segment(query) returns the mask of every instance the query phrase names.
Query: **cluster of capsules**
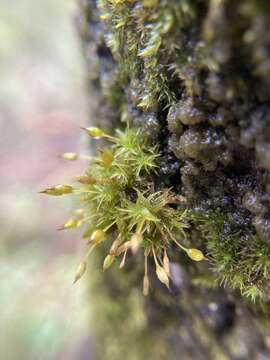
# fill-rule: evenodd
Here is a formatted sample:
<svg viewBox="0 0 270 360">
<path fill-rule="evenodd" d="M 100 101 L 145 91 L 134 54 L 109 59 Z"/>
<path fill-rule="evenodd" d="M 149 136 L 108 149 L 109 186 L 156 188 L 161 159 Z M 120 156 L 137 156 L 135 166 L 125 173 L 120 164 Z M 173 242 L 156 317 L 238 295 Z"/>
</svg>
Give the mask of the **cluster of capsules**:
<svg viewBox="0 0 270 360">
<path fill-rule="evenodd" d="M 142 182 L 144 173 L 147 178 L 157 167 L 155 161 L 158 156 L 155 149 L 149 148 L 142 140 L 142 134 L 130 129 L 115 136 L 108 135 L 103 130 L 96 127 L 83 128 L 91 138 L 99 139 L 104 138 L 112 142 L 112 146 L 99 151 L 100 155 L 96 158 L 88 156 L 81 156 L 72 152 L 68 152 L 61 155 L 62 159 L 72 161 L 84 158 L 91 160 L 90 170 L 85 175 L 77 176 L 75 180 L 79 183 L 79 187 L 63 184 L 52 186 L 45 189 L 41 193 L 55 196 L 59 196 L 71 194 L 80 195 L 81 199 L 87 206 L 83 209 L 78 209 L 74 212 L 74 216 L 66 221 L 58 230 L 77 228 L 85 224 L 87 227 L 83 237 L 88 239 L 89 248 L 84 258 L 78 266 L 73 283 L 77 282 L 87 270 L 87 259 L 94 249 L 106 241 L 111 239 L 116 230 L 118 234 L 110 246 L 108 255 L 104 258 L 103 271 L 109 268 L 118 256 L 122 256 L 120 264 L 121 269 L 125 266 L 126 258 L 129 251 L 135 255 L 141 247 L 144 254 L 144 268 L 143 291 L 144 295 L 149 295 L 148 256 L 153 258 L 158 279 L 169 288 L 170 278 L 170 263 L 167 252 L 169 240 L 174 242 L 179 247 L 194 261 L 201 261 L 207 259 L 199 249 L 184 247 L 175 236 L 178 232 L 184 235 L 184 231 L 188 226 L 186 221 L 187 211 L 179 211 L 174 205 L 178 196 L 173 195 L 170 189 L 155 192 L 150 190 L 138 190 L 137 185 Z M 131 200 L 126 196 L 127 190 L 135 193 L 135 197 Z"/>
</svg>

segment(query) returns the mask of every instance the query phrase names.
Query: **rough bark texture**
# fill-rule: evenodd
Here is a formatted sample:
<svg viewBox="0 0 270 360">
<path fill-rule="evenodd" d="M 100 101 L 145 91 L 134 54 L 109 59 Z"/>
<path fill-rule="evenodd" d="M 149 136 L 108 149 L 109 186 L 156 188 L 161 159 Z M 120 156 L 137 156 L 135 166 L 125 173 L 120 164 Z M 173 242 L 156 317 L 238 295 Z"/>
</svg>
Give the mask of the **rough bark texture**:
<svg viewBox="0 0 270 360">
<path fill-rule="evenodd" d="M 267 0 L 140 0 L 113 0 L 107 1 L 81 0 L 77 23 L 81 35 L 89 72 L 91 119 L 108 130 L 129 125 L 142 128 L 160 149 L 159 176 L 154 181 L 157 188 L 171 187 L 185 198 L 186 206 L 198 215 L 198 223 L 191 223 L 190 242 L 204 248 L 211 259 L 212 267 L 207 263 L 195 266 L 182 257 L 175 249 L 171 248 L 172 270 L 171 293 L 151 275 L 152 289 L 149 298 L 143 298 L 141 291 L 142 259 L 132 259 L 123 273 L 115 269 L 105 274 L 101 274 L 99 258 L 94 265 L 91 288 L 96 298 L 95 312 L 98 358 L 106 360 L 172 359 L 268 359 L 270 355 L 269 301 L 270 183 L 270 4 Z M 209 222 L 200 221 L 201 214 L 209 216 Z M 254 304 L 247 299 L 260 299 Z M 219 286 L 221 280 L 226 284 L 225 288 Z"/>
</svg>

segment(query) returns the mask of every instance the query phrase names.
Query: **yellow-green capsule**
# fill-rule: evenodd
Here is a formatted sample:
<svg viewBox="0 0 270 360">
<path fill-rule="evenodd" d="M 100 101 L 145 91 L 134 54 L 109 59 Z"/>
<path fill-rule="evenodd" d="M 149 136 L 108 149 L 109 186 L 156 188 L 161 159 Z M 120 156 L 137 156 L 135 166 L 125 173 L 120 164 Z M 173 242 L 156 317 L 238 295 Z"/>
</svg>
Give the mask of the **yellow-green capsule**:
<svg viewBox="0 0 270 360">
<path fill-rule="evenodd" d="M 50 187 L 40 192 L 41 193 L 49 195 L 58 196 L 69 194 L 73 192 L 73 187 L 69 185 L 56 185 L 52 187 Z"/>
<path fill-rule="evenodd" d="M 100 19 L 106 21 L 108 21 L 111 17 L 111 15 L 107 13 L 105 14 L 100 15 Z"/>
<path fill-rule="evenodd" d="M 113 263 L 115 259 L 115 256 L 108 254 L 105 259 L 103 265 L 103 271 L 107 270 Z"/>
<path fill-rule="evenodd" d="M 199 250 L 195 248 L 191 248 L 186 250 L 187 255 L 193 260 L 196 261 L 201 261 L 206 259 L 203 253 Z"/>
<path fill-rule="evenodd" d="M 166 273 L 169 277 L 171 276 L 170 273 L 170 262 L 166 251 L 164 251 L 163 262 L 163 267 L 166 272 Z"/>
<path fill-rule="evenodd" d="M 156 274 L 158 278 L 163 284 L 167 286 L 168 289 L 169 287 L 169 278 L 164 268 L 163 268 L 159 265 L 157 265 L 156 268 Z"/>
<path fill-rule="evenodd" d="M 103 151 L 101 154 L 101 161 L 102 165 L 104 165 L 106 167 L 110 167 L 112 165 L 114 158 L 113 154 L 111 152 L 107 151 Z"/>
<path fill-rule="evenodd" d="M 90 239 L 91 243 L 92 241 L 96 243 L 99 243 L 105 240 L 106 235 L 104 231 L 100 229 L 98 229 L 94 231 L 93 232 L 91 235 Z"/>
<path fill-rule="evenodd" d="M 83 131 L 84 129 L 88 135 L 96 139 L 99 139 L 104 137 L 108 135 L 101 129 L 97 127 L 88 127 L 86 128 L 82 127 Z"/>
<path fill-rule="evenodd" d="M 81 208 L 76 209 L 74 210 L 74 214 L 80 217 L 83 217 L 85 213 L 85 209 Z"/>
<path fill-rule="evenodd" d="M 138 250 L 143 240 L 142 234 L 140 233 L 137 233 L 133 234 L 130 241 L 131 241 L 131 250 L 133 253 L 133 254 L 137 253 Z"/>
<path fill-rule="evenodd" d="M 83 219 L 76 219 L 72 218 L 68 220 L 57 230 L 62 230 L 67 229 L 76 228 L 80 227 L 83 223 L 84 222 Z"/>
<path fill-rule="evenodd" d="M 149 279 L 148 275 L 144 275 L 143 284 L 143 294 L 144 296 L 148 296 L 149 294 Z"/>
<path fill-rule="evenodd" d="M 74 284 L 83 276 L 87 268 L 87 263 L 84 261 L 82 261 L 79 265 L 76 272 L 73 283 Z"/>
<path fill-rule="evenodd" d="M 71 228 L 76 228 L 78 224 L 78 220 L 76 219 L 70 218 L 72 219 L 67 220 L 58 230 L 70 229 Z"/>
<path fill-rule="evenodd" d="M 68 161 L 74 161 L 78 159 L 79 157 L 79 155 L 73 152 L 68 152 L 61 154 L 60 157 L 61 158 Z"/>
</svg>

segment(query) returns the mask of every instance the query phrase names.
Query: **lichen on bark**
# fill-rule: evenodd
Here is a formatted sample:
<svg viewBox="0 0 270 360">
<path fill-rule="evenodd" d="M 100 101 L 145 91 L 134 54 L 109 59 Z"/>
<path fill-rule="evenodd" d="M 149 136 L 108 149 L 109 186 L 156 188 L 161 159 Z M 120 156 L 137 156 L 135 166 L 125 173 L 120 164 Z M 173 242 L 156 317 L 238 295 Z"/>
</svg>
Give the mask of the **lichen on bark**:
<svg viewBox="0 0 270 360">
<path fill-rule="evenodd" d="M 117 298 L 112 305 L 116 307 L 115 313 L 108 308 L 107 314 L 103 313 L 109 338 L 118 343 L 128 341 L 133 331 L 129 322 L 119 323 L 116 328 L 121 331 L 123 325 L 132 332 L 123 332 L 119 339 L 109 316 L 116 322 L 125 301 L 125 320 L 132 311 L 133 292 L 138 296 L 137 308 L 143 319 L 137 329 L 150 338 L 141 346 L 142 354 L 137 354 L 139 344 L 129 349 L 115 346 L 113 357 L 109 350 L 101 358 L 129 359 L 150 358 L 173 359 L 249 359 L 269 356 L 270 351 L 267 344 L 268 324 L 263 324 L 263 317 L 267 317 L 269 296 L 270 206 L 270 61 L 269 46 L 270 6 L 268 0 L 181 0 L 99 0 L 81 0 L 77 22 L 83 41 L 84 51 L 89 70 L 92 116 L 102 128 L 108 130 L 128 125 L 140 128 L 153 144 L 159 146 L 158 175 L 153 180 L 157 189 L 172 187 L 174 192 L 185 198 L 187 208 L 191 211 L 189 241 L 204 248 L 212 263 L 195 265 L 188 262 L 172 247 L 170 253 L 172 260 L 172 293 L 168 293 L 153 279 L 153 290 L 149 299 L 143 300 L 137 292 L 141 270 L 136 258 L 123 275 L 117 273 L 105 274 L 98 287 L 105 293 L 103 310 L 107 308 L 107 301 L 117 293 Z M 254 300 L 259 298 L 264 311 L 258 311 L 258 304 L 246 304 L 245 295 Z M 226 286 L 225 291 L 220 285 L 220 281 Z M 152 343 L 158 337 L 159 345 Z M 125 290 L 118 284 L 123 282 Z"/>
</svg>

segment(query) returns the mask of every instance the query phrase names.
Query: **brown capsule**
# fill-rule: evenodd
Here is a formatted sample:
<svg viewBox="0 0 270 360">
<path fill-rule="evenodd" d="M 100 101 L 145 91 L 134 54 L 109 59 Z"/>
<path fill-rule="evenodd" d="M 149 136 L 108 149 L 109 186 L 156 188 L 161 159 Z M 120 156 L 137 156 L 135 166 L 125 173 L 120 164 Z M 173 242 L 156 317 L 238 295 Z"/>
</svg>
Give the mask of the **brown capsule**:
<svg viewBox="0 0 270 360">
<path fill-rule="evenodd" d="M 98 183 L 96 182 L 98 181 L 94 178 L 90 176 L 84 175 L 82 176 L 77 176 L 75 177 L 76 181 L 77 181 L 82 184 L 90 185 Z"/>
<path fill-rule="evenodd" d="M 130 249 L 131 245 L 131 241 L 126 241 L 123 245 L 119 246 L 117 250 L 115 251 L 115 255 L 118 256 L 129 249 Z"/>
<path fill-rule="evenodd" d="M 73 283 L 74 284 L 83 276 L 87 268 L 87 263 L 84 261 L 82 261 L 79 265 L 76 272 Z"/>
<path fill-rule="evenodd" d="M 110 253 L 111 255 L 115 255 L 115 253 L 121 244 L 122 244 L 123 240 L 121 235 L 120 233 L 116 239 L 112 244 L 110 249 Z"/>
<path fill-rule="evenodd" d="M 80 182 L 81 184 L 90 185 L 99 184 L 103 185 L 112 183 L 112 180 L 108 179 L 97 179 L 91 176 L 83 175 L 85 176 L 77 176 L 75 177 L 76 181 Z"/>
<path fill-rule="evenodd" d="M 69 194 L 73 192 L 73 187 L 69 185 L 63 185 L 59 184 L 52 187 L 50 187 L 40 192 L 40 193 L 49 195 L 58 196 Z"/>
</svg>

